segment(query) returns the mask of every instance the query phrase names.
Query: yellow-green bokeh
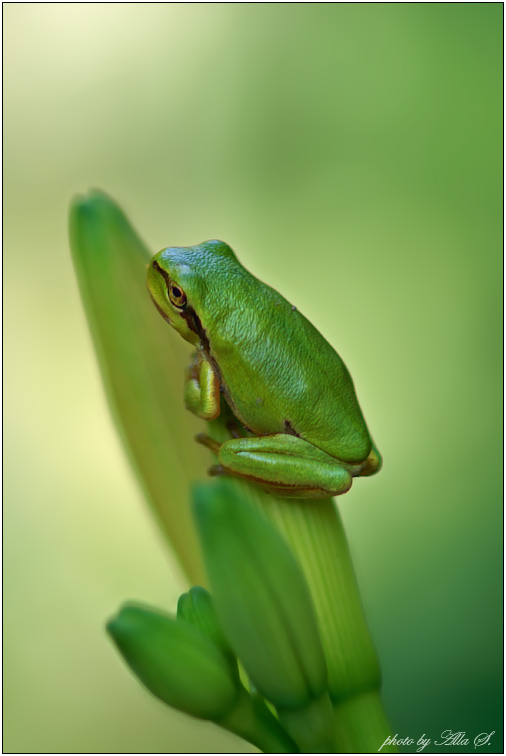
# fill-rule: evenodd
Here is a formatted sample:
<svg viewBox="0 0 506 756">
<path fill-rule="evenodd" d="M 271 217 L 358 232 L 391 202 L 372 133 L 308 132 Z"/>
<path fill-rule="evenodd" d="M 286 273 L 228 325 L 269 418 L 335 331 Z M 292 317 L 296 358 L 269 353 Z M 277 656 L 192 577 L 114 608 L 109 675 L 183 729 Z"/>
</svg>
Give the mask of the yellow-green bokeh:
<svg viewBox="0 0 506 756">
<path fill-rule="evenodd" d="M 190 245 L 212 237 L 227 240 L 247 267 L 292 300 L 338 349 L 352 373 L 367 421 L 386 462 L 380 476 L 358 481 L 340 502 L 370 624 L 383 666 L 385 705 L 398 735 L 438 739 L 443 730 L 465 731 L 470 737 L 500 728 L 502 485 L 502 7 L 501 3 L 99 4 L 4 4 L 5 496 L 5 751 L 233 751 L 242 743 L 207 724 L 196 723 L 150 699 L 121 664 L 103 630 L 104 621 L 126 597 L 174 608 L 177 596 L 186 586 L 142 499 L 110 421 L 72 269 L 67 240 L 67 210 L 71 195 L 97 185 L 118 200 L 153 251 L 167 244 Z M 503 748 L 496 733 L 487 751 Z M 167 381 L 182 381 L 182 364 Z"/>
</svg>

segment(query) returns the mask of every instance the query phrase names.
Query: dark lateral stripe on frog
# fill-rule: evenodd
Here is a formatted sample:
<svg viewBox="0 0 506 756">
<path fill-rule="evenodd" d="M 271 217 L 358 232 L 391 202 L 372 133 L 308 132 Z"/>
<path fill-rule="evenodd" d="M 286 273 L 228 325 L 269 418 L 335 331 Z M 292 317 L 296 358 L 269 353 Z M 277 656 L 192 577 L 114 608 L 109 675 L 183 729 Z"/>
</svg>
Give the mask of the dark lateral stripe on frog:
<svg viewBox="0 0 506 756">
<path fill-rule="evenodd" d="M 222 375 L 221 371 L 217 362 L 211 353 L 210 343 L 206 331 L 201 322 L 199 317 L 191 306 L 187 306 L 184 311 L 180 313 L 186 321 L 189 328 L 199 336 L 200 342 L 207 359 L 211 364 L 218 377 L 220 389 L 235 416 L 241 419 L 237 412 L 237 409 Z"/>
<path fill-rule="evenodd" d="M 217 362 L 211 353 L 211 349 L 209 339 L 200 319 L 193 308 L 188 304 L 184 310 L 180 310 L 180 315 L 184 318 L 188 326 L 194 333 L 198 335 L 202 347 L 206 357 L 213 367 L 218 377 L 221 392 L 222 392 L 233 413 L 238 417 L 237 410 L 222 375 L 221 371 Z"/>
<path fill-rule="evenodd" d="M 163 270 L 156 260 L 154 261 L 153 262 L 153 268 L 155 269 L 161 274 L 165 281 L 167 288 L 168 289 L 170 281 L 170 278 L 166 271 Z"/>
<path fill-rule="evenodd" d="M 206 354 L 210 356 L 210 346 L 207 334 L 198 316 L 195 311 L 191 306 L 187 305 L 184 310 L 179 311 L 181 315 L 185 320 L 189 328 L 198 335 L 202 346 Z"/>
<path fill-rule="evenodd" d="M 246 430 L 253 432 L 247 425 L 238 410 L 233 399 L 216 360 L 212 354 L 209 339 L 200 319 L 192 307 L 187 305 L 184 310 L 180 312 L 181 316 L 185 319 L 189 328 L 198 335 L 206 357 L 213 367 L 218 377 L 221 392 L 235 417 L 243 424 Z"/>
<path fill-rule="evenodd" d="M 190 330 L 197 334 L 206 353 L 210 352 L 209 340 L 200 320 L 195 311 L 191 306 L 187 306 L 183 309 L 177 308 L 181 316 L 185 319 Z M 155 261 L 153 263 L 153 267 L 162 275 L 168 291 L 170 284 L 170 277 L 166 271 Z M 162 311 L 155 302 L 158 310 L 167 321 L 167 319 Z"/>
</svg>

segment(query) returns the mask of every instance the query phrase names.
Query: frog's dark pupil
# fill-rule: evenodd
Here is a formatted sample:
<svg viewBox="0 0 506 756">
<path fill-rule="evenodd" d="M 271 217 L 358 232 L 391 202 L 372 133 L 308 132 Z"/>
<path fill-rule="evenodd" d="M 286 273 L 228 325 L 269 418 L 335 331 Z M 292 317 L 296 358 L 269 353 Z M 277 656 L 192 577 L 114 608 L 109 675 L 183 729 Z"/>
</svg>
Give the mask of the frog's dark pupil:
<svg viewBox="0 0 506 756">
<path fill-rule="evenodd" d="M 173 287 L 173 296 L 177 298 L 180 298 L 182 294 L 180 289 L 176 287 Z"/>
</svg>

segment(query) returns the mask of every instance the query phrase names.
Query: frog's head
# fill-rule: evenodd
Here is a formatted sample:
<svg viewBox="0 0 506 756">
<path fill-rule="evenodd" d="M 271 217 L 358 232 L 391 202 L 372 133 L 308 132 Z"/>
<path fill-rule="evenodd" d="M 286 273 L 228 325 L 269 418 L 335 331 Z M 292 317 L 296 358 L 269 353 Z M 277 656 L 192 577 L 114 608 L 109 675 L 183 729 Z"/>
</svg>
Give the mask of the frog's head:
<svg viewBox="0 0 506 756">
<path fill-rule="evenodd" d="M 222 241 L 212 240 L 193 247 L 169 247 L 162 250 L 154 256 L 148 267 L 147 282 L 149 293 L 156 307 L 164 319 L 186 340 L 195 345 L 202 342 L 205 337 L 200 318 L 202 313 L 206 311 L 206 300 L 213 296 L 214 286 L 222 276 L 226 276 L 229 269 L 239 265 L 232 249 Z"/>
</svg>

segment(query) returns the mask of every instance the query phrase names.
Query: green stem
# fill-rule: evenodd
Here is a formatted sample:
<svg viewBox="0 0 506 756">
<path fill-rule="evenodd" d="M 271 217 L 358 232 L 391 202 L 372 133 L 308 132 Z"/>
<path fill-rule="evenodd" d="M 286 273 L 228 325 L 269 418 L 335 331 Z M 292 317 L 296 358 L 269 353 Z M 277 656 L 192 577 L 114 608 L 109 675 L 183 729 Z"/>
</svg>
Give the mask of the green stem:
<svg viewBox="0 0 506 756">
<path fill-rule="evenodd" d="M 379 665 L 366 622 L 344 530 L 338 513 L 331 499 L 312 501 L 279 498 L 259 494 L 258 500 L 264 512 L 283 534 L 292 548 L 306 577 L 315 607 L 328 668 L 330 694 L 335 703 L 353 696 L 362 691 L 378 688 L 381 680 Z"/>
<path fill-rule="evenodd" d="M 391 731 L 382 706 L 379 691 L 371 691 L 351 698 L 334 707 L 336 727 L 335 737 L 341 751 L 351 753 L 376 753 L 381 746 L 381 753 L 397 753 L 397 747 L 385 743 L 391 736 Z"/>
<path fill-rule="evenodd" d="M 332 499 L 313 501 L 277 498 L 249 488 L 251 497 L 284 536 L 292 548 L 306 577 L 314 604 L 327 663 L 329 692 L 334 705 L 336 725 L 336 748 L 342 752 L 376 752 L 391 732 L 379 699 L 381 675 L 377 657 L 367 625 L 346 538 L 340 517 Z"/>
<path fill-rule="evenodd" d="M 296 753 L 297 749 L 293 742 L 276 718 L 260 698 L 251 696 L 243 689 L 236 704 L 230 712 L 221 720 L 216 723 L 251 743 L 264 753 Z"/>
</svg>

